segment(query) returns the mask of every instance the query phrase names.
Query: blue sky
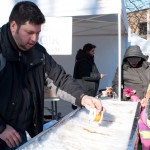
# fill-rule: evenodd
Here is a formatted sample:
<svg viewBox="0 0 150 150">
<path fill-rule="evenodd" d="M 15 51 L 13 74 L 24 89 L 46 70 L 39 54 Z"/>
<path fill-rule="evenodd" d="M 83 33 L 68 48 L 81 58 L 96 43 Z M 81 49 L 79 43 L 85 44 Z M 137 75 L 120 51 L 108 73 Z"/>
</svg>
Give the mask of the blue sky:
<svg viewBox="0 0 150 150">
<path fill-rule="evenodd" d="M 129 0 L 124 0 L 125 2 L 125 4 L 128 8 L 130 8 L 130 11 L 136 11 L 137 10 L 136 6 L 139 8 L 137 9 L 142 9 L 149 8 L 150 6 L 150 0 L 131 0 L 130 1 L 134 2 L 133 3 L 133 4 L 129 2 Z M 127 12 L 129 12 L 129 9 L 128 9 L 127 8 Z M 134 4 L 135 4 L 135 5 L 134 6 Z"/>
</svg>

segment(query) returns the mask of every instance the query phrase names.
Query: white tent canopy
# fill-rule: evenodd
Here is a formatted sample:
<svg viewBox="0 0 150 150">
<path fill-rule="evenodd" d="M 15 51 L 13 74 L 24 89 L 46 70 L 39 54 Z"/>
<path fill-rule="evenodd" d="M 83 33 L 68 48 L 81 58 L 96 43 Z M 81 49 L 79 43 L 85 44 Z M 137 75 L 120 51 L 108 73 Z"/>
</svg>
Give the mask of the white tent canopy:
<svg viewBox="0 0 150 150">
<path fill-rule="evenodd" d="M 117 34 L 118 33 L 118 29 L 116 25 L 116 23 L 118 19 L 117 15 L 121 13 L 122 23 L 122 33 L 127 31 L 128 26 L 127 25 L 127 21 L 125 9 L 123 1 L 119 0 L 89 0 L 91 1 L 83 0 L 57 0 L 53 1 L 47 0 L 39 0 L 35 3 L 37 3 L 46 16 L 52 17 L 62 17 L 73 16 L 73 29 L 73 33 L 75 33 L 77 27 L 79 32 L 84 33 L 81 31 L 89 31 L 90 29 L 90 33 L 95 34 L 113 34 Z M 114 6 L 114 3 L 116 4 L 114 8 L 113 6 Z"/>
<path fill-rule="evenodd" d="M 118 30 L 116 26 L 115 27 L 118 18 L 117 17 L 118 14 L 121 14 L 122 21 L 122 33 L 127 31 L 128 26 L 127 25 L 127 21 L 125 9 L 124 4 L 122 0 L 89 0 L 91 1 L 83 0 L 54 0 L 29 0 L 36 3 L 42 11 L 46 17 L 62 17 L 73 16 L 73 20 L 75 27 L 78 22 L 78 28 L 81 24 L 82 26 L 82 30 L 89 29 L 93 29 L 98 30 L 98 33 L 101 34 L 111 33 L 110 29 L 114 29 L 113 33 L 111 34 L 118 33 Z M 1 1 L 0 4 L 1 8 L 7 8 L 6 11 L 4 9 L 0 9 L 0 13 L 1 17 L 0 25 L 7 22 L 10 13 L 12 8 L 19 0 L 4 0 L 6 1 Z M 115 6 L 114 8 L 114 4 L 116 4 Z"/>
</svg>

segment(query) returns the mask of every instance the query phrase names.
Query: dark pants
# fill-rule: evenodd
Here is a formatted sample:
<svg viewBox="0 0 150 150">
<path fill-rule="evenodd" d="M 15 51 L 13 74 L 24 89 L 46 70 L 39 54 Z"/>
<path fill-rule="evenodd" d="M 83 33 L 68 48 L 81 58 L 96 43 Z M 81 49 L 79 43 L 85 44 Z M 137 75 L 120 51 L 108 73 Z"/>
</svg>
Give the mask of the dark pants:
<svg viewBox="0 0 150 150">
<path fill-rule="evenodd" d="M 0 140 L 0 150 L 15 150 L 20 146 L 27 142 L 27 140 L 26 133 L 24 132 L 19 132 L 19 133 L 21 137 L 22 141 L 19 146 L 18 146 L 14 148 L 9 148 L 4 141 Z"/>
</svg>

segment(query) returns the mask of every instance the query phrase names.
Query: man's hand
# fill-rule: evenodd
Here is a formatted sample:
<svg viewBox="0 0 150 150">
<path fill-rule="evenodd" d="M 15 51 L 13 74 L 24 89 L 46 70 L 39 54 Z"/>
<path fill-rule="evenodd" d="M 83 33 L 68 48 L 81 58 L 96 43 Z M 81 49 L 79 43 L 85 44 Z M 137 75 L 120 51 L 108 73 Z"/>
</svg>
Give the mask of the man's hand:
<svg viewBox="0 0 150 150">
<path fill-rule="evenodd" d="M 97 99 L 91 96 L 84 95 L 81 100 L 81 104 L 84 106 L 85 106 L 86 109 L 90 110 L 92 108 L 96 108 L 97 109 L 97 113 L 101 112 L 103 109 L 103 107 L 100 101 L 100 100 Z"/>
<path fill-rule="evenodd" d="M 0 139 L 1 139 L 6 142 L 7 146 L 11 148 L 18 146 L 19 146 L 20 141 L 21 143 L 21 138 L 17 131 L 12 127 L 8 125 L 6 125 L 6 129 L 0 134 Z"/>
</svg>

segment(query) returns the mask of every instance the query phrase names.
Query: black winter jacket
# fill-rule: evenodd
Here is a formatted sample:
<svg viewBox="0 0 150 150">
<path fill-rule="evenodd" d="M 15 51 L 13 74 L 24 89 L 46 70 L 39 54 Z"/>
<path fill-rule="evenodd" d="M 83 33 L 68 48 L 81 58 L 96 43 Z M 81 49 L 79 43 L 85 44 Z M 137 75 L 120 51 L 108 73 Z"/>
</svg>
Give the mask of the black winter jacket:
<svg viewBox="0 0 150 150">
<path fill-rule="evenodd" d="M 7 25 L 2 26 L 0 34 L 0 108 L 0 134 L 4 130 L 7 124 L 11 125 L 14 128 L 19 131 L 23 131 L 27 130 L 32 137 L 39 133 L 43 130 L 43 117 L 44 109 L 43 111 L 44 99 L 44 84 L 51 89 L 55 89 L 57 96 L 65 100 L 70 102 L 75 105 L 81 106 L 80 97 L 83 93 L 83 91 L 81 87 L 71 76 L 66 74 L 63 68 L 55 62 L 53 58 L 46 52 L 45 48 L 40 45 L 41 44 L 36 43 L 35 46 L 28 51 L 24 52 L 19 50 L 14 41 L 11 34 L 9 24 L 5 24 Z"/>
<path fill-rule="evenodd" d="M 74 69 L 74 73 L 73 77 L 76 79 L 78 79 L 78 82 L 85 88 L 86 92 L 86 94 L 93 96 L 95 96 L 97 92 L 99 86 L 100 78 L 100 74 L 97 68 L 95 63 L 94 62 L 94 57 L 90 57 L 86 55 L 83 51 L 83 50 L 79 49 L 76 56 L 76 60 Z"/>
</svg>

